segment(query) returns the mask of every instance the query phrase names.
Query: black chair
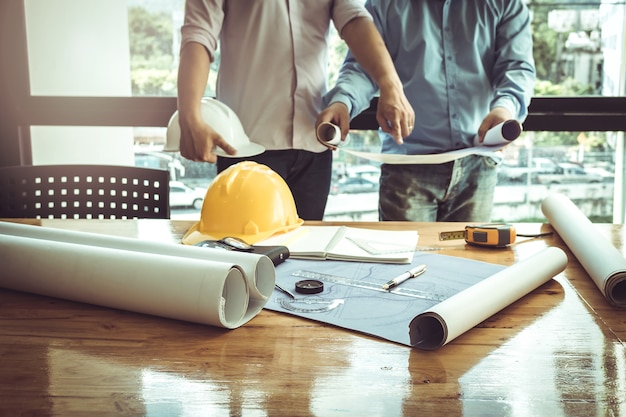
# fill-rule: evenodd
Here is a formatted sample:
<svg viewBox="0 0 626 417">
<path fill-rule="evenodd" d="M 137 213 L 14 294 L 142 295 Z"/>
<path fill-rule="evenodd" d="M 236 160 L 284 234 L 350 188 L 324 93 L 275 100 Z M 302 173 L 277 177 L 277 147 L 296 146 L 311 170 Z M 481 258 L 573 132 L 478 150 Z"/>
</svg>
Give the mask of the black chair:
<svg viewBox="0 0 626 417">
<path fill-rule="evenodd" d="M 128 219 L 151 218 L 166 219 L 170 217 L 169 204 L 169 173 L 165 170 L 131 166 L 99 165 L 31 165 L 29 166 L 18 166 L 0 167 L 0 217 L 9 218 L 45 218 Z"/>
</svg>

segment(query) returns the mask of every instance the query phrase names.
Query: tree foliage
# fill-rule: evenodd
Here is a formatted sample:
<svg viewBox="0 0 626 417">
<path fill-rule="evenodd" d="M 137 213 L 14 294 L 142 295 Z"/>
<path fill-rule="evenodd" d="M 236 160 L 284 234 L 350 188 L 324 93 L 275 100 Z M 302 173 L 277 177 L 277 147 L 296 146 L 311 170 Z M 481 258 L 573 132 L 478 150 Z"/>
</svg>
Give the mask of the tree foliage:
<svg viewBox="0 0 626 417">
<path fill-rule="evenodd" d="M 131 62 L 131 71 L 132 91 L 133 95 L 176 95 L 175 80 L 177 70 L 174 66 L 173 45 L 173 25 L 171 16 L 163 12 L 151 12 L 141 7 L 130 7 L 128 13 Z"/>
</svg>

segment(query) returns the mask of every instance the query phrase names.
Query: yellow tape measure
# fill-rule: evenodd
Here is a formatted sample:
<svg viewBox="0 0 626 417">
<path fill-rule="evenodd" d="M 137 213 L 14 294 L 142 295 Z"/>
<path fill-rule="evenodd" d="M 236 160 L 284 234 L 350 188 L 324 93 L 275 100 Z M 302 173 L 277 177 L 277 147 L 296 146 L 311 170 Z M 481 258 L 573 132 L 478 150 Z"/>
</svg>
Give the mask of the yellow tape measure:
<svg viewBox="0 0 626 417">
<path fill-rule="evenodd" d="M 483 224 L 479 225 L 467 225 L 464 230 L 460 231 L 442 232 L 438 235 L 441 241 L 447 240 L 464 239 L 467 243 L 480 246 L 497 247 L 504 247 L 514 242 L 516 237 L 516 231 L 513 225 L 507 224 Z"/>
</svg>

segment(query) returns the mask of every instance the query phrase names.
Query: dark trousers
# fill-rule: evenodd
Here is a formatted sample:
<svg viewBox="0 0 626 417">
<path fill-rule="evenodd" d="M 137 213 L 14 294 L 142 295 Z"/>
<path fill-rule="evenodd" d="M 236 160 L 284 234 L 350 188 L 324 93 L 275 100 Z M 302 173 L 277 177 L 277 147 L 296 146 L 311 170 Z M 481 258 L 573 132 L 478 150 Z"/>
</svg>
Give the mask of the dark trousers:
<svg viewBox="0 0 626 417">
<path fill-rule="evenodd" d="M 245 160 L 250 160 L 268 166 L 283 178 L 291 190 L 299 217 L 305 220 L 322 220 L 324 213 L 329 191 L 332 171 L 332 151 L 328 150 L 320 153 L 316 153 L 302 150 L 269 150 L 259 155 L 246 158 L 234 158 L 218 157 L 217 166 L 218 173 L 232 165 Z"/>
</svg>

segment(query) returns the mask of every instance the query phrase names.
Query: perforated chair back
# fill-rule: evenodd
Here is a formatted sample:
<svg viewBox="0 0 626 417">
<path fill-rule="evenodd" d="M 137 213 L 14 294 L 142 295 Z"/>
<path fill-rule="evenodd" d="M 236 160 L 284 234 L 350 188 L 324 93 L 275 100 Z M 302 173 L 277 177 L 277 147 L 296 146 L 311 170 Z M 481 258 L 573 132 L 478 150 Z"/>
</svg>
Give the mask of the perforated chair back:
<svg viewBox="0 0 626 417">
<path fill-rule="evenodd" d="M 166 170 L 129 166 L 99 165 L 36 165 L 32 166 L 20 166 L 0 167 L 0 217 L 11 218 L 65 218 L 108 219 L 169 218 L 169 174 Z"/>
</svg>

